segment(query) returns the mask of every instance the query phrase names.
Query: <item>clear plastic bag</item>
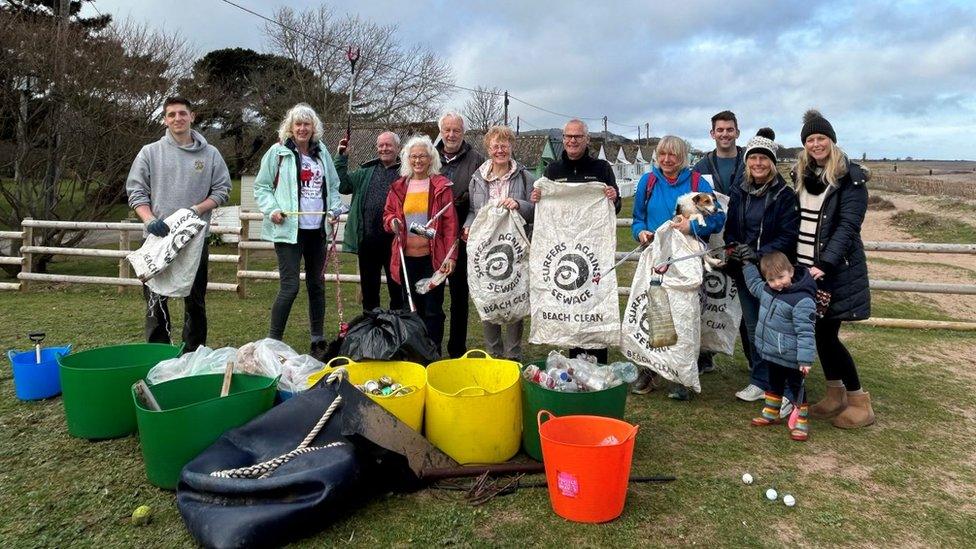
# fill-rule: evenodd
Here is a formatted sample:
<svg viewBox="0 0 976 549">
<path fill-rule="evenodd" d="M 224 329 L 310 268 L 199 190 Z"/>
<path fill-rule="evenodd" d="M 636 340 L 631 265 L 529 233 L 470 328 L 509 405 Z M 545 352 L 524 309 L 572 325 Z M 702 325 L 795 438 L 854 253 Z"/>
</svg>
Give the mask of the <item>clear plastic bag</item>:
<svg viewBox="0 0 976 549">
<path fill-rule="evenodd" d="M 183 355 L 177 358 L 161 361 L 148 372 L 146 379 L 151 384 L 156 384 L 171 380 L 190 376 L 225 372 L 227 363 L 236 361 L 238 349 L 231 347 L 227 347 L 215 350 L 205 346 L 200 346 L 194 351 Z"/>
<path fill-rule="evenodd" d="M 309 355 L 301 355 L 288 359 L 281 365 L 281 376 L 279 382 L 279 389 L 291 392 L 299 392 L 307 389 L 307 380 L 308 376 L 318 371 L 322 370 L 325 366 L 322 362 Z"/>
</svg>

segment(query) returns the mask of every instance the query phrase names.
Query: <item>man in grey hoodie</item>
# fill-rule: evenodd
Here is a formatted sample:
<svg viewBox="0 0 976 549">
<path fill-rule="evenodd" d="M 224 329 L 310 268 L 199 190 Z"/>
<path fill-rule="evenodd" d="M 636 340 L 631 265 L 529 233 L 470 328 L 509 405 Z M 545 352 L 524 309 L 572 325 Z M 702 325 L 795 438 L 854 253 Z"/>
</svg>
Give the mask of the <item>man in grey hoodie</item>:
<svg viewBox="0 0 976 549">
<path fill-rule="evenodd" d="M 231 186 L 229 172 L 224 160 L 216 148 L 208 144 L 203 136 L 191 128 L 194 116 L 190 102 L 183 97 L 169 97 L 163 103 L 163 124 L 168 128 L 161 139 L 142 148 L 132 165 L 126 183 L 129 204 L 146 226 L 146 233 L 166 237 L 170 229 L 163 219 L 182 208 L 189 208 L 208 223 L 213 209 L 227 202 Z M 209 252 L 205 241 L 190 294 L 184 299 L 185 319 L 182 335 L 185 352 L 191 352 L 206 343 L 207 327 L 205 300 Z M 144 284 L 143 292 L 147 302 L 145 329 L 147 342 L 170 343 L 170 317 L 165 299 L 149 301 L 150 292 Z"/>
</svg>

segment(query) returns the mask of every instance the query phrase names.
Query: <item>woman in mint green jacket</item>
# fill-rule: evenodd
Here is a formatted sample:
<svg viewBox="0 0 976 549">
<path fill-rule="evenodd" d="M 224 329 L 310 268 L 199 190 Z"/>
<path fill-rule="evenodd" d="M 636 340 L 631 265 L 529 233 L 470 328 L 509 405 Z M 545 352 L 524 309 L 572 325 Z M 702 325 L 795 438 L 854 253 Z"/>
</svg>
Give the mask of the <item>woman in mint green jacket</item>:
<svg viewBox="0 0 976 549">
<path fill-rule="evenodd" d="M 325 303 L 323 275 L 327 242 L 324 212 L 339 206 L 339 179 L 332 160 L 321 140 L 322 124 L 314 109 L 301 102 L 288 111 L 279 129 L 279 141 L 264 154 L 254 185 L 254 196 L 259 209 L 265 215 L 262 225 L 262 239 L 273 242 L 278 261 L 280 288 L 272 307 L 269 337 L 281 340 L 292 305 L 299 292 L 300 264 L 304 257 L 307 290 L 309 295 L 309 311 L 311 342 L 310 354 L 319 357 L 324 355 L 326 345 L 323 331 Z"/>
</svg>

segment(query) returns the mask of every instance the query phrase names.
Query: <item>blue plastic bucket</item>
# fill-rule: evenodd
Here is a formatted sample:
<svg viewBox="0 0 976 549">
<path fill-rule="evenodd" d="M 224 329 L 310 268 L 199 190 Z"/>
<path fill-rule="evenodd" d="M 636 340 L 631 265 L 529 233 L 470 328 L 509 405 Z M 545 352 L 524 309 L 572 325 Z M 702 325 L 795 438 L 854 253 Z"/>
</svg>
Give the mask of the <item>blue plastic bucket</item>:
<svg viewBox="0 0 976 549">
<path fill-rule="evenodd" d="M 41 362 L 37 364 L 35 350 L 21 352 L 9 351 L 8 357 L 12 364 L 15 392 L 17 398 L 25 401 L 49 398 L 61 394 L 61 388 L 58 363 L 58 357 L 70 354 L 71 345 L 54 347 L 44 347 L 41 351 Z"/>
</svg>

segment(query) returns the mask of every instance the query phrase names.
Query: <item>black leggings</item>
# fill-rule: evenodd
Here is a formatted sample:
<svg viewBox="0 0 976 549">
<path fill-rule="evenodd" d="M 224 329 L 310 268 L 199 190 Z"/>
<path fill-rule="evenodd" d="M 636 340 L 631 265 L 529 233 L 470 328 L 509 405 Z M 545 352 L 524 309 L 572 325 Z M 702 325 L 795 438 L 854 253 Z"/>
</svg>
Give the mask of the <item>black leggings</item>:
<svg viewBox="0 0 976 549">
<path fill-rule="evenodd" d="M 831 381 L 842 380 L 848 391 L 858 391 L 861 387 L 856 366 L 850 354 L 839 338 L 839 332 L 842 321 L 821 319 L 816 321 L 815 334 L 817 350 L 826 380 Z"/>
<path fill-rule="evenodd" d="M 796 400 L 795 395 L 800 395 L 804 377 L 798 368 L 793 368 L 787 367 L 760 359 L 763 367 L 767 368 L 769 375 L 770 392 L 778 396 L 785 396 L 796 404 Z M 799 404 L 805 404 L 807 401 L 805 391 Z"/>
<path fill-rule="evenodd" d="M 324 284 L 322 278 L 325 256 L 325 239 L 320 229 L 298 229 L 297 244 L 292 244 L 276 242 L 274 245 L 278 261 L 280 280 L 279 290 L 271 310 L 271 324 L 268 337 L 281 340 L 283 336 L 292 305 L 298 294 L 300 285 L 300 265 L 303 258 L 305 263 L 306 283 L 309 301 L 310 336 L 322 337 L 325 311 Z"/>
</svg>

